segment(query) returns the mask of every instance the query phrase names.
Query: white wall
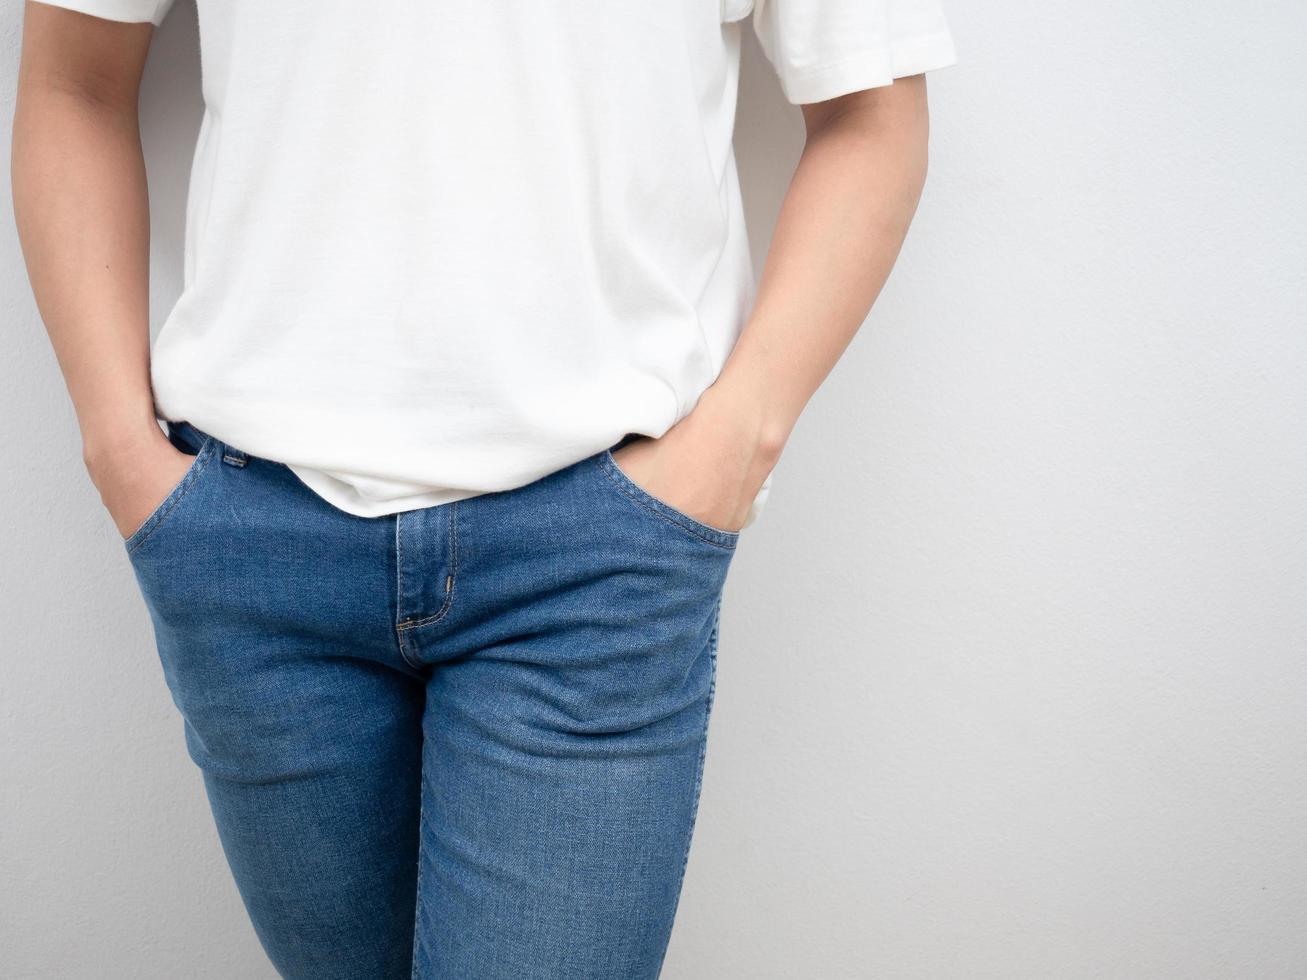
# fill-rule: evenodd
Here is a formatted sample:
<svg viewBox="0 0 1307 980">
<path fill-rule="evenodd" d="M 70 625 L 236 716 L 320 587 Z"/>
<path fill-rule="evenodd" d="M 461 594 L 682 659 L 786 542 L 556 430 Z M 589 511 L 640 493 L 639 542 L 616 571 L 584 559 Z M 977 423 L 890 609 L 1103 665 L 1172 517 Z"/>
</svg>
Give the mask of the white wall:
<svg viewBox="0 0 1307 980">
<path fill-rule="evenodd" d="M 1287 2 L 1023 0 L 949 7 L 963 63 L 933 76 L 934 149 L 928 193 L 896 274 L 863 333 L 796 431 L 762 520 L 747 532 L 728 583 L 717 699 L 699 829 L 665 976 L 679 980 L 730 978 L 1299 978 L 1307 969 L 1307 613 L 1307 227 L 1307 11 Z M 0 973 L 9 978 L 271 978 L 231 883 L 152 648 L 148 622 L 114 531 L 80 468 L 75 426 L 29 295 L 8 211 L 0 217 L 2 613 L 0 676 Z M 180 6 L 156 43 L 145 101 L 156 231 L 156 317 L 178 291 L 184 183 L 198 111 L 193 12 Z M 801 125 L 750 45 L 738 140 L 759 259 L 800 142 Z M 21 5 L 0 11 L 0 108 L 9 115 Z"/>
</svg>

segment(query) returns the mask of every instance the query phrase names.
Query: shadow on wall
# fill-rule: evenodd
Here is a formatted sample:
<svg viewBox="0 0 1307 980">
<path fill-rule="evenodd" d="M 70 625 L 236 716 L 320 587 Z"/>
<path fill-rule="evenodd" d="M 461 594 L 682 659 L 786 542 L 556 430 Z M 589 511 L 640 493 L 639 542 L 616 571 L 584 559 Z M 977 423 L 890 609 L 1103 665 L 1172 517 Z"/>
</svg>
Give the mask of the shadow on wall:
<svg viewBox="0 0 1307 980">
<path fill-rule="evenodd" d="M 772 68 L 759 47 L 756 36 L 745 21 L 739 103 L 735 134 L 735 148 L 751 248 L 756 271 L 760 274 L 777 215 L 804 146 L 805 130 L 801 111 L 785 99 Z"/>
</svg>

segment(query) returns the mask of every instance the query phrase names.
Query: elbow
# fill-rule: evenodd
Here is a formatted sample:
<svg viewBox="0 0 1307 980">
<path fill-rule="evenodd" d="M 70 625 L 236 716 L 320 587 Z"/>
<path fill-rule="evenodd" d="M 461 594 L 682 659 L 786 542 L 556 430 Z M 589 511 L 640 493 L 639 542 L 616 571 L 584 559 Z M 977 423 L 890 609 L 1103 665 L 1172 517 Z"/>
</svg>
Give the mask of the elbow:
<svg viewBox="0 0 1307 980">
<path fill-rule="evenodd" d="M 76 108 L 86 113 L 123 118 L 135 118 L 138 108 L 139 84 L 116 78 L 107 78 L 95 72 L 72 72 L 49 69 L 41 71 L 24 72 L 20 77 L 16 110 L 25 103 L 50 107 L 63 105 Z"/>
</svg>

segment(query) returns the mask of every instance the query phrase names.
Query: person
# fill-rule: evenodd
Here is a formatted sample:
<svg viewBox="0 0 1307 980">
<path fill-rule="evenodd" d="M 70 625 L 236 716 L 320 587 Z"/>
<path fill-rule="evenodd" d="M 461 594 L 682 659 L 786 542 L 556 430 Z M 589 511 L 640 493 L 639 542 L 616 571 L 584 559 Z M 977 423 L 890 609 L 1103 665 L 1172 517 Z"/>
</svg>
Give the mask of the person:
<svg viewBox="0 0 1307 980">
<path fill-rule="evenodd" d="M 757 518 L 795 420 L 865 319 L 897 256 L 926 178 L 928 126 L 925 73 L 955 62 L 951 31 L 936 0 L 696 0 L 635 3 L 198 0 L 204 107 L 189 186 L 182 291 L 151 348 L 148 323 L 149 210 L 136 103 L 148 46 L 172 0 L 55 0 L 27 3 L 14 131 L 13 202 L 31 282 L 76 411 L 87 468 L 122 538 L 153 623 L 162 667 L 252 927 L 285 978 L 647 978 L 660 972 L 683 879 L 700 792 L 723 586 L 741 531 Z M 743 31 L 750 22 L 789 102 L 801 106 L 807 137 L 757 283 L 753 278 L 732 141 Z"/>
</svg>

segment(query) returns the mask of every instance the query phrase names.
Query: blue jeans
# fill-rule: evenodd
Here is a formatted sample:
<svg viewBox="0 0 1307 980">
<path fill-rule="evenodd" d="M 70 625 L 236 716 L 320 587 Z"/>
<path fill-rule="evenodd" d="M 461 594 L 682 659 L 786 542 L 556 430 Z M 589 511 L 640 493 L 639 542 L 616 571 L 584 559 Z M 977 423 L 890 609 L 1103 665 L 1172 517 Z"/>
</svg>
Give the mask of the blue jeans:
<svg viewBox="0 0 1307 980">
<path fill-rule="evenodd" d="M 153 622 L 165 678 L 183 720 L 188 752 L 200 769 L 224 850 L 258 937 L 281 975 L 296 980 L 381 980 L 385 978 L 628 980 L 658 975 L 677 906 L 697 808 L 713 688 L 720 595 L 738 535 L 702 524 L 646 493 L 623 474 L 607 450 L 517 489 L 381 518 L 357 518 L 326 504 L 281 464 L 248 455 L 183 423 L 169 426 L 173 445 L 195 456 L 190 471 L 126 545 Z"/>
</svg>

